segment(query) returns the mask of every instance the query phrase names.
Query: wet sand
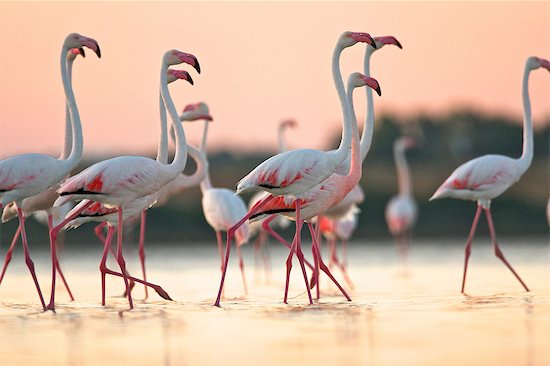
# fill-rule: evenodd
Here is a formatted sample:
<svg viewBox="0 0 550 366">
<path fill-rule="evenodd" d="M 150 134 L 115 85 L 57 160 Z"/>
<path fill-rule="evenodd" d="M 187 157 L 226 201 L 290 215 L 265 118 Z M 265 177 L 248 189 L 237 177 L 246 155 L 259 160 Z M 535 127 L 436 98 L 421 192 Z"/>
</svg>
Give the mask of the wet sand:
<svg viewBox="0 0 550 366">
<path fill-rule="evenodd" d="M 262 270 L 255 271 L 250 247 L 245 249 L 249 292 L 245 297 L 235 258 L 230 265 L 222 309 L 211 306 L 220 280 L 215 243 L 194 247 L 148 247 L 148 278 L 168 291 L 175 301 L 163 301 L 153 292 L 147 301 L 143 301 L 143 286 L 134 289 L 135 309 L 127 312 L 127 301 L 119 296 L 123 289 L 122 279 L 107 277 L 107 307 L 100 306 L 100 276 L 97 269 L 101 248 L 78 249 L 67 247 L 63 260 L 63 266 L 76 298 L 76 302 L 69 302 L 63 287 L 57 286 L 57 313 L 41 311 L 35 290 L 22 259 L 22 252 L 17 252 L 0 291 L 0 365 L 366 365 L 550 365 L 550 258 L 547 239 L 526 241 L 510 239 L 502 242 L 504 253 L 533 291 L 525 292 L 504 266 L 493 256 L 488 241 L 480 240 L 474 244 L 467 286 L 467 296 L 459 294 L 462 267 L 463 241 L 457 240 L 443 246 L 436 242 L 417 243 L 412 253 L 406 276 L 391 243 L 364 244 L 357 242 L 350 247 L 350 272 L 356 288 L 350 291 L 353 302 L 348 302 L 322 277 L 322 299 L 313 305 L 308 305 L 298 264 L 294 264 L 288 306 L 282 303 L 284 284 L 284 251 L 276 247 L 272 249 L 273 270 L 271 282 L 266 285 Z M 47 253 L 34 250 L 33 255 L 45 297 L 49 297 L 49 270 Z M 132 274 L 140 273 L 133 246 L 126 257 Z"/>
</svg>

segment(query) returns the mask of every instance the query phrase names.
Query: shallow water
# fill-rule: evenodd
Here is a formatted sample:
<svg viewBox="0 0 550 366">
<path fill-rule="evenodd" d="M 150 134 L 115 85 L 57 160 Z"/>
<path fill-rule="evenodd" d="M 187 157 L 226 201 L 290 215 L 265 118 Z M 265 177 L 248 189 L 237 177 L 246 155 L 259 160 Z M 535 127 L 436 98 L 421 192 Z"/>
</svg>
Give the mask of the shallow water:
<svg viewBox="0 0 550 366">
<path fill-rule="evenodd" d="M 123 290 L 122 279 L 107 277 L 107 307 L 100 306 L 100 277 L 97 268 L 101 252 L 100 246 L 81 249 L 66 247 L 62 264 L 77 300 L 70 303 L 63 287 L 57 286 L 57 313 L 40 311 L 38 299 L 20 252 L 16 254 L 0 290 L 0 364 L 96 365 L 100 364 L 133 365 L 277 365 L 281 364 L 326 365 L 550 365 L 550 258 L 548 239 L 511 239 L 501 241 L 504 253 L 533 291 L 526 293 L 504 266 L 494 257 L 488 240 L 479 240 L 474 244 L 465 296 L 459 293 L 463 256 L 463 241 L 424 241 L 415 245 L 406 271 L 397 259 L 391 243 L 354 243 L 350 248 L 350 272 L 356 288 L 349 291 L 353 301 L 347 302 L 325 276 L 321 278 L 322 299 L 313 305 L 308 305 L 303 281 L 297 262 L 293 266 L 289 304 L 283 304 L 285 250 L 273 245 L 271 250 L 273 266 L 271 282 L 266 283 L 265 273 L 260 269 L 255 270 L 251 248 L 244 248 L 249 292 L 245 297 L 235 257 L 231 260 L 222 309 L 211 306 L 219 283 L 219 264 L 214 242 L 195 246 L 148 246 L 148 278 L 168 291 L 175 301 L 163 301 L 153 292 L 147 301 L 143 301 L 143 287 L 137 286 L 134 292 L 135 309 L 127 312 L 127 300 L 117 297 Z M 49 270 L 47 253 L 32 251 L 45 297 L 49 295 Z M 131 243 L 127 257 L 132 274 L 140 273 L 134 247 Z M 108 267 L 117 269 L 112 261 Z"/>
</svg>

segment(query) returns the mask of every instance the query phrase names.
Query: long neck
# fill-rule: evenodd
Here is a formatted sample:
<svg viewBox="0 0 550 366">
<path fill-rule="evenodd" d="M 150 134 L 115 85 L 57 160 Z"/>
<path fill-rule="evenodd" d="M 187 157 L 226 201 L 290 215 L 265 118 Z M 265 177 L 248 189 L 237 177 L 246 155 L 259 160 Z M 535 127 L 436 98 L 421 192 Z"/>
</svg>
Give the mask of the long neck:
<svg viewBox="0 0 550 366">
<path fill-rule="evenodd" d="M 360 151 L 360 147 L 359 136 L 356 118 L 353 103 L 353 92 L 354 88 L 348 85 L 348 91 L 349 109 L 347 118 L 350 122 L 351 126 L 351 156 L 350 169 L 347 176 L 347 180 L 350 184 L 350 189 L 357 184 L 361 176 L 362 172 L 362 164 Z"/>
<path fill-rule="evenodd" d="M 403 147 L 395 145 L 394 150 L 394 155 L 396 163 L 396 167 L 398 184 L 398 189 L 399 195 L 411 196 L 411 191 L 410 170 L 407 163 Z"/>
<path fill-rule="evenodd" d="M 285 131 L 286 129 L 284 125 L 280 125 L 278 131 L 278 148 L 279 153 L 285 152 L 287 149 L 285 139 L 285 135 L 284 137 Z"/>
<path fill-rule="evenodd" d="M 162 96 L 161 92 L 159 90 L 159 102 L 160 124 L 160 139 L 157 154 L 156 160 L 163 164 L 167 164 L 168 158 L 168 145 L 167 122 L 167 118 L 165 106 Z"/>
<path fill-rule="evenodd" d="M 210 179 L 208 163 L 206 151 L 206 142 L 207 144 L 208 127 L 209 123 L 206 119 L 204 122 L 204 126 L 201 147 L 201 152 L 206 162 L 205 167 L 206 172 L 205 170 L 204 180 L 203 178 L 200 184 L 200 186 L 201 192 L 205 192 L 204 191 L 212 188 L 211 180 Z"/>
<path fill-rule="evenodd" d="M 343 114 L 343 129 L 341 143 L 333 156 L 335 165 L 336 166 L 343 162 L 349 153 L 352 141 L 352 130 L 351 121 L 347 118 L 350 114 L 350 107 L 344 86 L 341 74 L 339 62 L 341 53 L 344 49 L 339 44 L 334 50 L 332 58 L 332 73 L 335 86 L 338 94 Z"/>
<path fill-rule="evenodd" d="M 59 159 L 66 159 L 69 155 L 72 148 L 72 127 L 71 123 L 70 111 L 66 102 L 65 105 L 65 131 L 64 144 Z M 75 58 L 71 57 L 66 60 L 69 80 L 72 84 L 72 67 Z"/>
<path fill-rule="evenodd" d="M 161 94 L 171 119 L 172 125 L 175 131 L 176 143 L 176 151 L 174 159 L 171 164 L 168 165 L 172 171 L 174 178 L 184 170 L 187 158 L 187 146 L 184 131 L 172 98 L 168 89 L 167 76 L 168 63 L 164 59 L 161 69 Z"/>
<path fill-rule="evenodd" d="M 373 91 L 370 87 L 366 87 L 367 108 L 367 112 L 362 132 L 360 145 L 361 155 L 361 161 L 364 161 L 370 149 L 371 144 L 373 135 L 374 125 L 374 116 L 373 95 Z M 375 49 L 367 44 L 364 60 L 364 75 L 370 76 L 370 58 L 373 53 Z"/>
<path fill-rule="evenodd" d="M 528 86 L 529 77 L 531 69 L 526 66 L 524 72 L 523 80 L 522 85 L 522 95 L 524 112 L 523 131 L 523 142 L 522 155 L 518 160 L 524 172 L 530 166 L 533 156 L 534 143 L 533 142 L 533 134 L 532 121 L 530 100 Z"/>
<path fill-rule="evenodd" d="M 182 176 L 178 182 L 178 186 L 179 190 L 196 186 L 200 184 L 204 180 L 207 175 L 208 167 L 208 162 L 205 155 L 198 149 L 191 145 L 188 145 L 188 152 L 190 157 L 195 161 L 196 165 L 196 171 L 190 176 L 182 174 Z"/>
<path fill-rule="evenodd" d="M 72 144 L 71 151 L 68 157 L 65 161 L 67 162 L 69 170 L 71 170 L 75 168 L 81 160 L 83 148 L 83 142 L 81 122 L 72 87 L 72 83 L 67 70 L 67 64 L 66 60 L 68 48 L 64 46 L 61 52 L 61 68 L 62 80 L 66 99 L 66 103 L 69 110 L 72 123 Z"/>
</svg>

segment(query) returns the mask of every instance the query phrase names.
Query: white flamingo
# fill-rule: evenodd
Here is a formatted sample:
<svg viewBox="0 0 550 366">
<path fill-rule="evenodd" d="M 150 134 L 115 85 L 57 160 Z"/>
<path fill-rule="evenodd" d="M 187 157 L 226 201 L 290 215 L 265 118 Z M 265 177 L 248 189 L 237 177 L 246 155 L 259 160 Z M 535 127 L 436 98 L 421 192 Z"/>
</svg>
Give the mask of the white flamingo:
<svg viewBox="0 0 550 366">
<path fill-rule="evenodd" d="M 70 49 L 76 48 L 87 47 L 91 49 L 100 57 L 100 50 L 96 40 L 72 32 L 66 37 L 61 50 L 61 71 L 66 101 L 71 115 L 73 144 L 69 156 L 65 159 L 58 159 L 42 154 L 26 154 L 14 156 L 0 161 L 0 210 L 11 202 L 15 202 L 18 216 L 26 262 L 35 283 L 43 308 L 47 310 L 36 276 L 33 263 L 30 257 L 25 229 L 25 219 L 22 209 L 22 203 L 23 199 L 36 195 L 58 184 L 73 169 L 77 166 L 82 156 L 83 142 L 80 118 L 67 68 L 66 58 Z M 53 278 L 55 278 L 55 272 L 56 260 L 52 256 Z M 53 252 L 55 252 L 55 243 L 50 239 L 50 244 Z"/>
<path fill-rule="evenodd" d="M 466 162 L 457 168 L 436 191 L 430 200 L 447 197 L 465 200 L 477 201 L 477 208 L 465 248 L 465 256 L 463 278 L 461 292 L 464 293 L 465 283 L 469 257 L 471 252 L 471 246 L 481 211 L 484 210 L 486 215 L 495 255 L 505 264 L 518 280 L 527 292 L 529 289 L 506 259 L 498 245 L 490 208 L 491 201 L 507 190 L 511 185 L 518 181 L 530 165 L 533 157 L 533 134 L 531 108 L 528 87 L 530 72 L 541 67 L 550 71 L 550 61 L 536 57 L 529 57 L 525 64 L 522 86 L 522 96 L 524 113 L 523 126 L 523 145 L 521 158 L 516 159 L 501 155 L 485 155 Z"/>
</svg>

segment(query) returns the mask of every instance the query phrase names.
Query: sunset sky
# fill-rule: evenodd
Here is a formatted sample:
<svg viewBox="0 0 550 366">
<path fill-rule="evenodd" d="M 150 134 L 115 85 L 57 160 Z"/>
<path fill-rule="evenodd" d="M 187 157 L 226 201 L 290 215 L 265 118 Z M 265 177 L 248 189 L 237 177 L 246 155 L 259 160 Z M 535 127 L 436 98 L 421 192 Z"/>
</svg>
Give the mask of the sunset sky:
<svg viewBox="0 0 550 366">
<path fill-rule="evenodd" d="M 158 140 L 158 89 L 161 58 L 166 50 L 174 48 L 196 55 L 201 63 L 202 75 L 190 69 L 195 85 L 178 82 L 170 86 L 178 111 L 188 103 L 207 101 L 214 119 L 209 136 L 210 149 L 250 150 L 258 148 L 276 149 L 275 136 L 277 123 L 283 118 L 294 117 L 300 125 L 288 135 L 290 147 L 323 147 L 339 126 L 341 114 L 331 75 L 331 54 L 338 37 L 345 30 L 368 32 L 372 35 L 394 35 L 402 42 L 404 50 L 388 46 L 372 57 L 371 71 L 382 87 L 383 96 L 375 99 L 376 112 L 389 111 L 403 116 L 420 111 L 443 113 L 458 106 L 474 106 L 480 110 L 511 115 L 521 120 L 521 80 L 526 57 L 533 55 L 550 59 L 550 2 L 406 2 L 181 2 L 104 2 L 64 3 L 0 2 L 0 158 L 23 152 L 59 153 L 62 144 L 64 121 L 64 99 L 59 66 L 59 52 L 65 36 L 72 31 L 97 39 L 103 56 L 100 60 L 91 52 L 74 63 L 74 89 L 84 129 L 84 155 L 134 153 L 155 151 Z M 538 69 L 531 77 L 530 89 L 535 125 L 550 114 L 550 74 Z M 344 50 L 341 61 L 344 80 L 352 71 L 362 71 L 364 43 Z M 190 142 L 198 142 L 202 125 L 185 125 Z M 358 116 L 364 116 L 364 93 L 355 93 Z"/>
</svg>

